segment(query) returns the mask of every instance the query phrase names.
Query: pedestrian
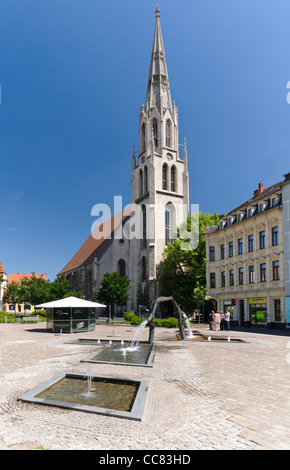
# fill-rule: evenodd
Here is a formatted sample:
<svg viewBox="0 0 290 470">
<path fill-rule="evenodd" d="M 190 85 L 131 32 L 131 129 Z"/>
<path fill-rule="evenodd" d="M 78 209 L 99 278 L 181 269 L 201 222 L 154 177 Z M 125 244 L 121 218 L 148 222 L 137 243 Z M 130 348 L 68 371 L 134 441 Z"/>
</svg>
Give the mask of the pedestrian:
<svg viewBox="0 0 290 470">
<path fill-rule="evenodd" d="M 221 319 L 220 328 L 221 331 L 225 329 L 224 314 L 221 310 L 220 315 Z"/>
<path fill-rule="evenodd" d="M 226 310 L 226 312 L 224 316 L 225 325 L 225 329 L 226 331 L 230 331 L 230 314 L 229 310 Z"/>
<path fill-rule="evenodd" d="M 212 330 L 214 329 L 214 320 L 215 312 L 213 309 L 209 316 L 209 329 Z"/>
<path fill-rule="evenodd" d="M 219 312 L 217 312 L 216 314 L 215 312 L 214 320 L 215 326 L 215 330 L 218 331 L 220 330 L 220 327 L 221 317 Z"/>
</svg>

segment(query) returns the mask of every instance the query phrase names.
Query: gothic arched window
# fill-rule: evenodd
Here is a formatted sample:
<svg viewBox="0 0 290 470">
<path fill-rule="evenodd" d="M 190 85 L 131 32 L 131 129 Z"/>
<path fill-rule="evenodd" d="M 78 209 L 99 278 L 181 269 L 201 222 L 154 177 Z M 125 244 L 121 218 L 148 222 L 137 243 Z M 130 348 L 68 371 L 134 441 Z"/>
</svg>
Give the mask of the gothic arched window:
<svg viewBox="0 0 290 470">
<path fill-rule="evenodd" d="M 126 262 L 122 259 L 120 259 L 117 264 L 117 271 L 120 275 L 121 277 L 125 277 L 126 275 Z"/>
<path fill-rule="evenodd" d="M 147 258 L 143 257 L 141 263 L 141 281 L 146 281 L 146 259 Z"/>
<path fill-rule="evenodd" d="M 147 166 L 145 166 L 144 169 L 144 192 L 147 193 L 148 191 L 148 173 Z"/>
<path fill-rule="evenodd" d="M 146 248 L 147 228 L 146 211 L 146 207 L 144 204 L 142 207 L 142 248 Z"/>
<path fill-rule="evenodd" d="M 146 147 L 146 128 L 145 123 L 143 123 L 141 133 L 141 152 L 145 151 Z"/>
<path fill-rule="evenodd" d="M 167 186 L 168 186 L 167 182 L 168 178 L 168 168 L 167 164 L 164 164 L 162 170 L 162 188 L 163 190 L 167 190 Z"/>
<path fill-rule="evenodd" d="M 153 139 L 155 147 L 158 147 L 158 124 L 156 119 L 154 119 L 152 123 L 152 127 Z"/>
<path fill-rule="evenodd" d="M 171 147 L 171 123 L 169 119 L 166 122 L 166 147 Z"/>
<path fill-rule="evenodd" d="M 139 173 L 139 195 L 142 196 L 143 194 L 143 175 L 142 168 Z"/>
<path fill-rule="evenodd" d="M 175 209 L 172 203 L 168 203 L 166 206 L 165 211 L 165 242 L 167 246 L 169 242 L 170 243 L 173 243 L 174 226 L 175 222 L 174 220 L 175 218 Z"/>
<path fill-rule="evenodd" d="M 173 192 L 177 192 L 177 171 L 175 166 L 173 165 L 171 168 L 171 191 Z"/>
</svg>

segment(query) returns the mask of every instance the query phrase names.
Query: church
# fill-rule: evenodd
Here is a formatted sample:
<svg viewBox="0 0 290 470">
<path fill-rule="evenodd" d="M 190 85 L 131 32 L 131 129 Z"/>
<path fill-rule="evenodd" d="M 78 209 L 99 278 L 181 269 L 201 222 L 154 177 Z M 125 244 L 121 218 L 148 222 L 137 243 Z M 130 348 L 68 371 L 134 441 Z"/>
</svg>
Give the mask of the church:
<svg viewBox="0 0 290 470">
<path fill-rule="evenodd" d="M 132 161 L 131 196 L 131 206 L 105 221 L 94 231 L 69 262 L 57 275 L 69 280 L 72 288 L 82 293 L 83 297 L 88 300 L 94 300 L 103 277 L 106 272 L 116 272 L 131 279 L 130 299 L 122 309 L 138 312 L 140 305 L 149 308 L 159 295 L 158 276 L 165 246 L 173 240 L 175 231 L 186 219 L 189 212 L 189 177 L 188 173 L 186 139 L 184 141 L 182 158 L 179 153 L 178 109 L 171 99 L 170 87 L 160 21 L 160 10 L 157 5 L 156 14 L 156 21 L 145 103 L 139 109 L 139 151 L 137 156 L 134 146 Z"/>
</svg>

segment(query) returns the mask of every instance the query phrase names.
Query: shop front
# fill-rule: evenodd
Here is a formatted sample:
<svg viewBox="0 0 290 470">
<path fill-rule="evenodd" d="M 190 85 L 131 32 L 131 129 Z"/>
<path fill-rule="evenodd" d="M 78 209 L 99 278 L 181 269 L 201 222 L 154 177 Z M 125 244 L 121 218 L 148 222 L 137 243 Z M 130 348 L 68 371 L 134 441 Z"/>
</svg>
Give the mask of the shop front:
<svg viewBox="0 0 290 470">
<path fill-rule="evenodd" d="M 250 326 L 262 327 L 266 327 L 267 325 L 267 299 L 265 298 L 252 298 L 248 299 L 249 308 L 250 320 Z"/>
</svg>

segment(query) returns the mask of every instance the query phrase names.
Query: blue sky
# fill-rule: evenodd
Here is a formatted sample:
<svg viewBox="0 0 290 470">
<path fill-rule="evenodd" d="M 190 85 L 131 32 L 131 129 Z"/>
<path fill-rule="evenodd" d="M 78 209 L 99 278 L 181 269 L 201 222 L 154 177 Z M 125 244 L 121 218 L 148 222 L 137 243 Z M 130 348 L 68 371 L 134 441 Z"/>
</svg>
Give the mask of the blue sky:
<svg viewBox="0 0 290 470">
<path fill-rule="evenodd" d="M 91 210 L 94 204 L 106 203 L 112 206 L 114 195 L 123 195 L 124 206 L 130 202 L 131 157 L 133 144 L 138 146 L 138 114 L 145 97 L 155 22 L 155 0 L 111 0 L 107 2 L 96 0 L 0 0 L 0 76 L 1 94 L 0 117 L 0 161 L 1 191 L 0 230 L 0 259 L 8 273 L 46 273 L 52 281 L 89 235 L 93 221 Z M 200 211 L 224 213 L 248 199 L 262 179 L 266 187 L 283 179 L 283 174 L 290 170 L 290 106 L 286 100 L 290 78 L 290 0 L 159 0 L 162 29 L 172 97 L 179 109 L 180 144 L 187 137 L 189 162 L 191 203 L 200 205 Z"/>
</svg>

